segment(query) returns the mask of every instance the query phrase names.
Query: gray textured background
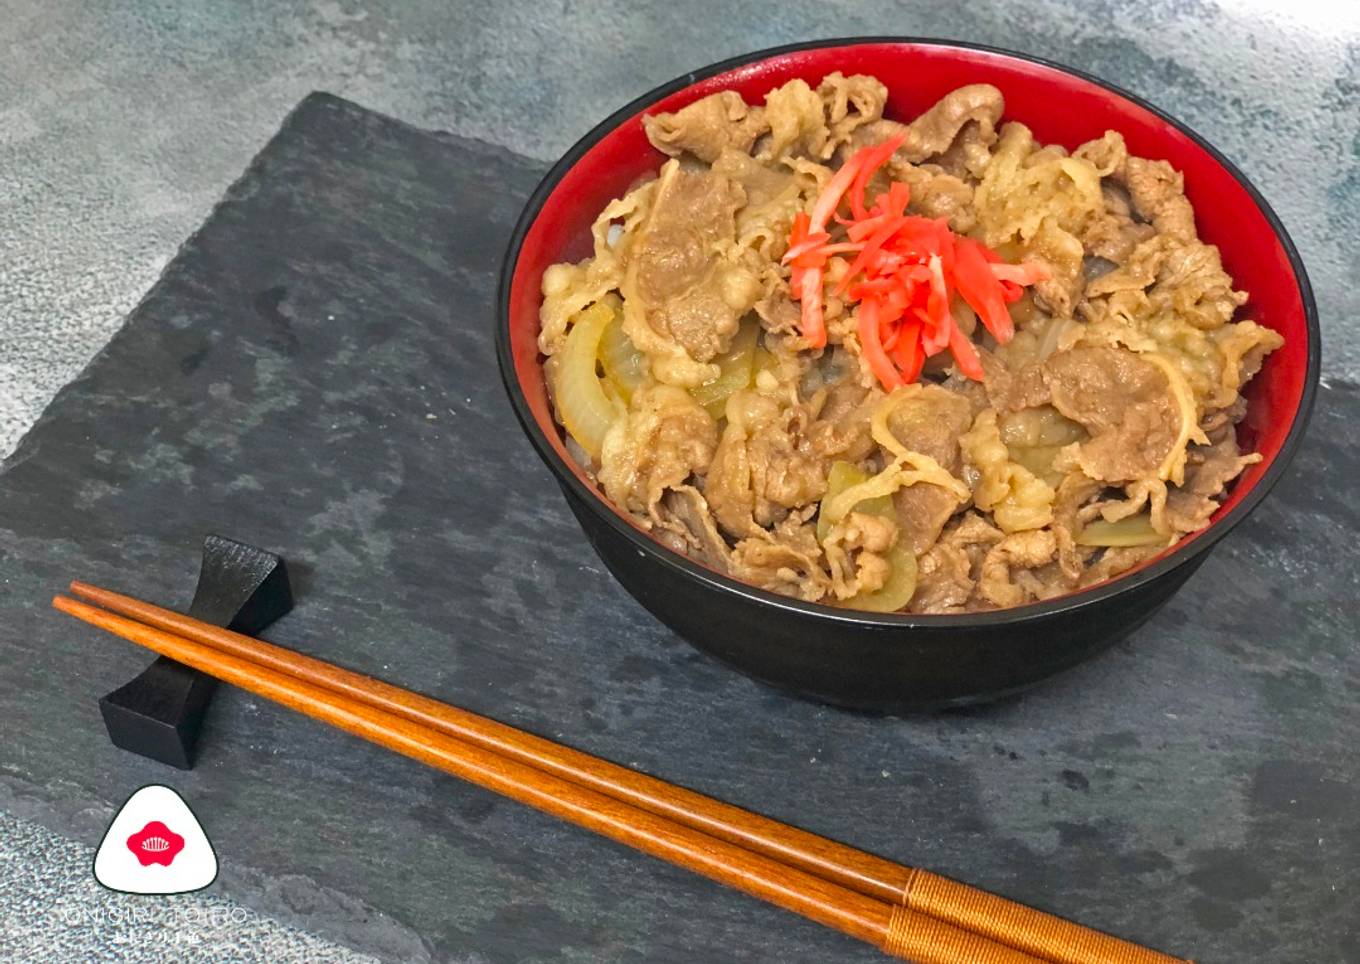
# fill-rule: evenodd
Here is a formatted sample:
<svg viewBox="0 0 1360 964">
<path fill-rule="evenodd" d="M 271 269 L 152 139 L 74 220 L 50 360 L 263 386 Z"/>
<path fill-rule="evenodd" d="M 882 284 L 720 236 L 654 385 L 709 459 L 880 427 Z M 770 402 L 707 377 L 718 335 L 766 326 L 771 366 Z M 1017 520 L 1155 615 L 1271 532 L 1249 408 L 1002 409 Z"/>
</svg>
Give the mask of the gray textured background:
<svg viewBox="0 0 1360 964">
<path fill-rule="evenodd" d="M 797 0 L 744 4 L 737 14 L 718 3 L 482 4 L 411 2 L 380 8 L 334 2 L 104 4 L 0 0 L 0 453 L 7 452 L 49 399 L 103 344 L 175 250 L 293 105 L 312 88 L 331 90 L 415 123 L 488 140 L 533 157 L 550 159 L 611 108 L 686 69 L 749 49 L 818 36 L 886 32 L 952 37 L 1012 47 L 1080 66 L 1146 96 L 1200 130 L 1239 164 L 1273 203 L 1304 253 L 1323 313 L 1326 377 L 1353 382 L 1360 370 L 1356 238 L 1360 233 L 1360 18 L 1355 5 L 1316 2 L 1204 4 L 1186 0 L 1156 3 L 971 2 L 960 6 Z M 88 893 L 86 852 L 29 824 L 3 815 L 0 819 L 0 950 L 30 946 L 35 908 L 59 906 L 63 895 Z M 49 927 L 50 950 L 64 957 L 106 956 L 111 947 L 132 960 L 184 957 L 158 936 L 162 923 L 121 921 L 108 926 Z M 253 915 L 234 932 L 274 960 L 309 959 L 343 953 Z M 194 956 L 224 956 L 235 944 L 209 923 Z"/>
</svg>

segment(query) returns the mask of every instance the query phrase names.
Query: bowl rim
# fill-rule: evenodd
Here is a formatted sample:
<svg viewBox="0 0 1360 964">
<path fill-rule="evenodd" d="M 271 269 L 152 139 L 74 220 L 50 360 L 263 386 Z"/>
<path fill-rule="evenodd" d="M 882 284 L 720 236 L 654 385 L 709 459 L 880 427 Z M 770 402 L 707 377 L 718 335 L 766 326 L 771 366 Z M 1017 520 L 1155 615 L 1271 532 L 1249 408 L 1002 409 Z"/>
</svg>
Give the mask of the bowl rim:
<svg viewBox="0 0 1360 964">
<path fill-rule="evenodd" d="M 548 170 L 529 198 L 515 226 L 503 259 L 497 293 L 496 348 L 499 370 L 517 418 L 534 447 L 558 481 L 643 554 L 683 577 L 695 579 L 715 590 L 779 609 L 793 616 L 879 629 L 974 629 L 1040 621 L 1085 608 L 1149 585 L 1209 550 L 1258 506 L 1289 466 L 1297 452 L 1313 410 L 1320 371 L 1320 328 L 1314 295 L 1300 254 L 1277 214 L 1249 178 L 1203 136 L 1149 101 L 1101 78 L 1053 60 L 998 47 L 948 39 L 890 35 L 871 35 L 810 40 L 768 48 L 728 58 L 685 73 L 627 102 L 588 131 Z M 551 444 L 535 418 L 516 372 L 510 340 L 510 294 L 523 244 L 543 206 L 565 175 L 592 147 L 620 125 L 658 101 L 717 74 L 806 50 L 878 44 L 909 44 L 975 51 L 1040 65 L 1089 82 L 1144 109 L 1192 140 L 1245 189 L 1265 218 L 1287 255 L 1302 300 L 1307 340 L 1303 391 L 1284 442 L 1260 478 L 1231 510 L 1151 564 L 1088 588 L 1015 607 L 956 614 L 876 613 L 804 601 L 767 591 L 724 575 L 665 546 L 625 518 L 598 490 L 585 484 Z"/>
</svg>

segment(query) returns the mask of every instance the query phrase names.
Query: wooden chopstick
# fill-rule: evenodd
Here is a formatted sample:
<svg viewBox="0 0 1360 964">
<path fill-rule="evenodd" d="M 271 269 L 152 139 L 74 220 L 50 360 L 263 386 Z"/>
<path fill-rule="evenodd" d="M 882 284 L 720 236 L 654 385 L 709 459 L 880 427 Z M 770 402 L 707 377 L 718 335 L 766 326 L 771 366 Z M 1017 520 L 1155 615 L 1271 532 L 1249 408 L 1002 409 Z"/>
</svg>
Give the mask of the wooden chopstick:
<svg viewBox="0 0 1360 964">
<path fill-rule="evenodd" d="M 1180 960 L 926 871 L 898 864 L 563 746 L 490 719 L 301 654 L 213 626 L 129 596 L 74 581 L 70 591 L 118 613 L 329 690 L 576 783 L 869 896 L 906 907 L 1057 964 L 1163 964 Z"/>
<path fill-rule="evenodd" d="M 872 898 L 679 823 L 402 717 L 256 662 L 59 595 L 53 607 L 181 663 L 426 764 L 781 907 L 876 946 L 891 955 L 922 964 L 1034 964 L 1043 960 L 905 907 Z"/>
</svg>

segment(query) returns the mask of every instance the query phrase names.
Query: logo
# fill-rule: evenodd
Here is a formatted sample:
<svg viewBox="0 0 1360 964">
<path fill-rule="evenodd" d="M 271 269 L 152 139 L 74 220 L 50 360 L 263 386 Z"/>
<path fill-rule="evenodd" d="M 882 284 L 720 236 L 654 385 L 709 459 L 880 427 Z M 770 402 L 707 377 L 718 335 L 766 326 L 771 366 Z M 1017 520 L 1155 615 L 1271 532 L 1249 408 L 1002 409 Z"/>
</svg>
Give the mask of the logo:
<svg viewBox="0 0 1360 964">
<path fill-rule="evenodd" d="M 180 795 L 169 786 L 149 785 L 134 792 L 114 816 L 96 853 L 93 868 L 96 879 L 105 887 L 120 892 L 142 894 L 177 894 L 203 889 L 215 880 L 218 868 L 216 855 L 198 820 Z"/>
<path fill-rule="evenodd" d="M 168 867 L 183 849 L 185 843 L 184 838 L 169 828 L 162 821 L 154 820 L 149 822 L 139 831 L 127 839 L 127 846 L 144 867 L 155 863 Z"/>
</svg>

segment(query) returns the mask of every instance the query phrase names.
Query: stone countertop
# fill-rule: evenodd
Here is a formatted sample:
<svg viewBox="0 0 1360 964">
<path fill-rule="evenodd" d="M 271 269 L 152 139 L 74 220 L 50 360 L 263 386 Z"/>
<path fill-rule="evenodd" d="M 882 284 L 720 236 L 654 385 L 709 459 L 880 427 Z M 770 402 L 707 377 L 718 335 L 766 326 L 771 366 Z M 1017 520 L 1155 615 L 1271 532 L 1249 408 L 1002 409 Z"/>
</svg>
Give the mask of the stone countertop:
<svg viewBox="0 0 1360 964">
<path fill-rule="evenodd" d="M 54 393 L 86 363 L 290 108 L 310 89 L 326 88 L 418 124 L 476 137 L 538 159 L 550 159 L 614 106 L 684 70 L 750 49 L 822 35 L 897 33 L 953 37 L 1025 50 L 1092 71 L 1148 98 L 1197 128 L 1244 168 L 1280 213 L 1308 262 L 1323 317 L 1327 381 L 1354 381 L 1360 366 L 1354 238 L 1360 233 L 1360 162 L 1357 158 L 1360 22 L 1319 3 L 1291 3 L 1288 14 L 1256 1 L 1226 10 L 1195 4 L 975 3 L 959 8 L 782 2 L 703 16 L 682 5 L 601 4 L 575 10 L 538 4 L 456 5 L 408 2 L 383 11 L 335 3 L 94 9 L 75 3 L 27 4 L 0 1 L 0 219 L 0 451 L 8 451 Z M 32 823 L 6 816 L 0 843 L 6 885 L 0 893 L 0 948 L 20 955 L 32 908 L 87 880 L 88 855 Z M 248 928 L 261 958 L 296 961 L 347 953 L 253 914 Z M 132 921 L 119 930 L 117 946 L 128 959 L 160 960 L 168 956 L 153 927 Z M 78 930 L 61 934 L 70 957 L 103 954 L 110 934 Z M 219 932 L 204 945 L 231 954 Z M 42 874 L 11 873 L 42 862 Z"/>
</svg>

